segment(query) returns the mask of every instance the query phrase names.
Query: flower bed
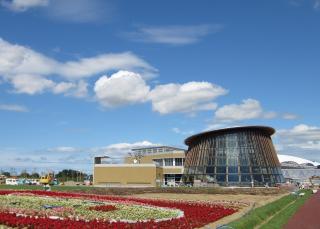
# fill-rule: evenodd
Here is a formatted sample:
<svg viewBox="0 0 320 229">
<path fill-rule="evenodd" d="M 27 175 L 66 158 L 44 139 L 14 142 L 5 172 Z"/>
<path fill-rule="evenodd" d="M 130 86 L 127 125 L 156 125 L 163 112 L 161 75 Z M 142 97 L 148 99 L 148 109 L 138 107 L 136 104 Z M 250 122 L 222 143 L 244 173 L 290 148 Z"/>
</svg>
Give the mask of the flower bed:
<svg viewBox="0 0 320 229">
<path fill-rule="evenodd" d="M 155 200 L 135 198 L 127 198 L 115 196 L 108 196 L 72 193 L 35 191 L 0 191 L 0 224 L 14 227 L 47 228 L 134 228 L 197 228 L 218 220 L 226 216 L 234 213 L 236 209 L 210 203 L 178 201 Z"/>
</svg>

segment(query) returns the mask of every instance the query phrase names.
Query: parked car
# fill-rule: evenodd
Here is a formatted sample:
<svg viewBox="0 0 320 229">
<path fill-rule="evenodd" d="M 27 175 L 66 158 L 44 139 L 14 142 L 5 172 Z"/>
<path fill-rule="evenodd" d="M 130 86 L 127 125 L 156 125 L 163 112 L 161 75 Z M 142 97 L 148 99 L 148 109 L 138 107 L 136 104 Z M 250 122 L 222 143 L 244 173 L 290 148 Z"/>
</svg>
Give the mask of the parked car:
<svg viewBox="0 0 320 229">
<path fill-rule="evenodd" d="M 18 179 L 12 178 L 7 178 L 6 180 L 6 184 L 9 185 L 18 185 Z"/>
</svg>

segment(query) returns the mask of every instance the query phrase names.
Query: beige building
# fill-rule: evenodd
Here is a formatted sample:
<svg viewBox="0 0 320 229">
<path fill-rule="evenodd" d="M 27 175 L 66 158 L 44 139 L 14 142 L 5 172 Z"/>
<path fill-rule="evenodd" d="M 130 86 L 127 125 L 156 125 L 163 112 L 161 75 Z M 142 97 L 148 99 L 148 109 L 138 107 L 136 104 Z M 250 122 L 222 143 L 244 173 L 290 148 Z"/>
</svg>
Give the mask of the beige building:
<svg viewBox="0 0 320 229">
<path fill-rule="evenodd" d="M 156 146 L 158 147 L 153 147 L 133 149 L 124 160 L 124 164 L 108 164 L 108 157 L 95 157 L 93 177 L 93 184 L 97 186 L 106 186 L 143 187 L 168 186 L 174 186 L 179 185 L 182 181 L 182 175 L 184 171 L 184 167 L 185 151 L 182 149 L 165 146 Z"/>
</svg>

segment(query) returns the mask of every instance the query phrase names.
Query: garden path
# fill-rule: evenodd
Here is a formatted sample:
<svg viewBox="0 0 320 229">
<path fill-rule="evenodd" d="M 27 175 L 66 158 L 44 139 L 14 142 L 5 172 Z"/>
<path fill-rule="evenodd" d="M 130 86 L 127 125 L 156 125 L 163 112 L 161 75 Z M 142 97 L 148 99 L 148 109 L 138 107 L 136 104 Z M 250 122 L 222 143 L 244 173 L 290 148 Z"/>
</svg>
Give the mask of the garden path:
<svg viewBox="0 0 320 229">
<path fill-rule="evenodd" d="M 283 228 L 288 229 L 320 229 L 320 199 L 320 191 L 319 189 L 317 193 L 312 195 L 305 203 L 293 216 L 288 222 L 286 226 Z"/>
</svg>

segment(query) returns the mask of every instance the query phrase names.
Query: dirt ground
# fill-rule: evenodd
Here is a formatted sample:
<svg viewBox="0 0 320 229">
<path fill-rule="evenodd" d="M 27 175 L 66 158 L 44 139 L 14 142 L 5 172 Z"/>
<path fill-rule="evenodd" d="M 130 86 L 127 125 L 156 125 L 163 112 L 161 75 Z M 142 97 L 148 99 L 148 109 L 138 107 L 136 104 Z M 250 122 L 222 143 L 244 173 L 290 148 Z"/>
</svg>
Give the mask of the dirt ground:
<svg viewBox="0 0 320 229">
<path fill-rule="evenodd" d="M 159 199 L 176 200 L 202 201 L 206 201 L 216 203 L 224 203 L 225 201 L 230 202 L 235 202 L 242 206 L 240 210 L 236 213 L 232 215 L 226 217 L 220 220 L 208 225 L 203 228 L 207 229 L 215 229 L 219 225 L 223 225 L 233 221 L 241 217 L 251 210 L 251 209 L 259 207 L 274 201 L 288 194 L 287 193 L 283 194 L 284 193 L 272 195 L 258 195 L 236 194 L 185 194 L 163 193 L 146 193 L 142 194 L 131 195 L 130 197 Z"/>
</svg>

